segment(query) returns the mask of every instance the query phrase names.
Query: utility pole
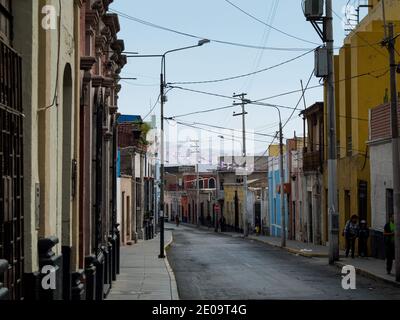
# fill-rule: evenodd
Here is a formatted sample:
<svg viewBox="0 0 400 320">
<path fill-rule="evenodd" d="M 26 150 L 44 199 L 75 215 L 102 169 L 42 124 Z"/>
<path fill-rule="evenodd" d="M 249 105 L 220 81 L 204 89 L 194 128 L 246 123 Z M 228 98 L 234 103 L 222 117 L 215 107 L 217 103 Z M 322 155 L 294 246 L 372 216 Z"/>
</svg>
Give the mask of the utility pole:
<svg viewBox="0 0 400 320">
<path fill-rule="evenodd" d="M 164 171 L 164 163 L 165 159 L 164 150 L 164 104 L 166 100 L 164 91 L 165 87 L 165 83 L 164 74 L 165 76 L 164 67 L 164 60 L 163 58 L 160 79 L 160 93 L 161 115 L 161 123 L 160 144 L 161 142 L 160 151 L 161 155 L 160 156 L 161 161 L 160 168 L 160 218 L 160 249 L 159 258 L 165 258 L 164 247 L 164 192 L 165 188 Z"/>
<path fill-rule="evenodd" d="M 198 228 L 200 225 L 199 221 L 200 213 L 199 207 L 200 203 L 200 196 L 199 179 L 199 162 L 197 159 L 196 168 L 196 206 L 197 224 Z"/>
<path fill-rule="evenodd" d="M 199 223 L 200 211 L 200 207 L 199 209 L 200 203 L 200 194 L 199 181 L 200 181 L 199 176 L 199 172 L 200 152 L 200 146 L 198 145 L 199 141 L 200 140 L 192 140 L 191 142 L 195 144 L 190 147 L 195 149 L 195 151 L 190 152 L 192 153 L 196 153 L 196 224 L 199 228 L 200 224 Z"/>
<path fill-rule="evenodd" d="M 396 281 L 400 282 L 400 207 L 400 174 L 399 169 L 400 165 L 399 156 L 399 145 L 400 147 L 398 124 L 398 98 L 396 78 L 397 74 L 397 65 L 395 59 L 395 48 L 396 38 L 394 35 L 394 27 L 393 23 L 389 23 L 387 26 L 385 21 L 385 34 L 386 36 L 384 42 L 388 49 L 390 58 L 390 76 L 391 98 L 391 120 L 392 142 L 392 156 L 393 178 L 393 187 L 395 223 L 395 258 L 395 267 Z M 384 9 L 384 1 L 381 2 Z"/>
<path fill-rule="evenodd" d="M 281 115 L 280 118 L 279 126 L 280 146 L 280 195 L 281 227 L 281 246 L 282 248 L 286 247 L 286 215 L 284 201 L 284 165 L 283 136 L 283 128 L 281 119 Z"/>
<path fill-rule="evenodd" d="M 333 24 L 332 9 L 332 0 L 326 0 L 326 43 L 328 54 L 328 75 L 326 83 L 327 87 L 328 117 L 328 180 L 328 204 L 329 228 L 330 232 L 329 241 L 329 263 L 334 265 L 334 262 L 339 260 L 339 218 L 337 198 L 337 150 L 336 127 L 335 93 L 333 56 L 334 54 Z"/>
<path fill-rule="evenodd" d="M 283 131 L 282 118 L 280 110 L 277 105 L 253 101 L 243 98 L 247 95 L 245 94 L 233 96 L 236 97 L 241 97 L 242 101 L 240 104 L 233 104 L 236 105 L 242 105 L 242 114 L 234 114 L 234 116 L 245 115 L 247 114 L 244 108 L 245 105 L 250 104 L 270 107 L 274 108 L 278 111 L 279 121 L 279 136 L 280 144 L 279 142 L 280 150 L 280 190 L 281 188 L 280 197 L 281 221 L 281 247 L 286 247 L 286 215 L 284 201 L 284 156 L 283 135 Z M 244 141 L 246 132 L 245 130 L 245 126 L 243 126 Z M 245 176 L 246 182 L 246 192 L 247 190 L 247 171 Z M 244 154 L 246 154 L 245 146 L 244 148 Z M 247 191 L 246 194 L 246 203 L 247 201 Z M 247 212 L 247 205 L 246 207 L 246 214 Z"/>
<path fill-rule="evenodd" d="M 244 169 L 243 176 L 243 192 L 244 196 L 243 203 L 243 233 L 246 238 L 249 234 L 249 225 L 247 207 L 247 194 L 248 190 L 247 167 L 246 155 L 247 157 L 246 144 L 246 120 L 245 118 L 247 114 L 245 110 L 245 104 L 246 106 L 245 98 L 247 94 L 243 93 L 238 95 L 234 94 L 233 98 L 240 98 L 241 100 L 242 113 L 234 113 L 234 116 L 242 116 L 242 134 L 243 138 L 242 145 L 242 155 L 244 160 L 243 169 Z"/>
<path fill-rule="evenodd" d="M 327 71 L 325 75 L 316 75 L 321 77 L 325 77 L 325 81 L 327 92 L 327 119 L 328 141 L 328 210 L 329 242 L 329 264 L 333 264 L 339 260 L 339 220 L 337 190 L 337 150 L 336 127 L 335 93 L 334 72 L 334 64 L 333 62 L 334 50 L 332 4 L 332 0 L 325 0 L 325 17 L 323 17 L 323 8 L 319 7 L 320 11 L 318 15 L 313 12 L 305 12 L 306 17 L 311 23 L 319 35 L 326 46 Z M 306 7 L 310 5 L 310 3 L 306 3 Z M 310 0 L 305 1 L 312 2 Z"/>
</svg>

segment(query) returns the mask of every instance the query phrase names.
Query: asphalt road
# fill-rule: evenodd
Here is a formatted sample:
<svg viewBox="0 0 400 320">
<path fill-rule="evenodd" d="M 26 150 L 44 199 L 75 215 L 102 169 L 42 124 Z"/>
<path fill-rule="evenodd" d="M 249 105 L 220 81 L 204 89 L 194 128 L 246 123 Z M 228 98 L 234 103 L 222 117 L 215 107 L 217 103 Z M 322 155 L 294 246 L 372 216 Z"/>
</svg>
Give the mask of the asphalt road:
<svg viewBox="0 0 400 320">
<path fill-rule="evenodd" d="M 394 286 L 357 275 L 357 289 L 346 291 L 341 286 L 342 277 L 338 268 L 333 266 L 329 266 L 326 259 L 308 258 L 294 255 L 275 247 L 237 237 L 233 237 L 188 227 L 181 226 L 173 231 L 174 241 L 168 253 L 168 258 L 176 277 L 180 298 L 186 300 L 238 300 L 281 299 L 304 300 L 313 299 L 317 300 L 378 299 L 400 299 L 400 288 Z"/>
</svg>

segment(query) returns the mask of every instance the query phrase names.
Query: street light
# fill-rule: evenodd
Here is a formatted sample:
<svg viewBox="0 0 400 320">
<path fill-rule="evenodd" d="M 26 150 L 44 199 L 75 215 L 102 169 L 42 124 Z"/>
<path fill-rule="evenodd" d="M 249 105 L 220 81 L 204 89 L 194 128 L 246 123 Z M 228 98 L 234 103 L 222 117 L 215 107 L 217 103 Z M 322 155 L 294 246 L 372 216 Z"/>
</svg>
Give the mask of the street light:
<svg viewBox="0 0 400 320">
<path fill-rule="evenodd" d="M 283 128 L 282 124 L 281 111 L 277 105 L 259 102 L 254 102 L 249 100 L 245 100 L 244 102 L 250 104 L 270 107 L 274 108 L 278 111 L 279 117 L 279 125 L 280 147 L 280 188 L 281 222 L 281 247 L 286 247 L 286 216 L 284 208 L 284 180 L 283 149 Z"/>
<path fill-rule="evenodd" d="M 164 176 L 164 111 L 164 104 L 167 100 L 165 94 L 165 89 L 167 85 L 165 81 L 166 77 L 166 56 L 170 53 L 189 49 L 204 46 L 202 45 L 210 43 L 210 40 L 206 39 L 202 39 L 198 41 L 197 45 L 189 46 L 166 51 L 164 54 L 146 55 L 142 55 L 136 54 L 136 52 L 131 53 L 125 57 L 130 58 L 157 58 L 161 57 L 160 91 L 161 117 L 161 130 L 160 149 L 161 153 L 160 178 L 160 202 L 159 206 L 160 214 L 159 216 L 160 220 L 160 251 L 159 258 L 165 258 L 164 249 L 164 183 L 165 185 Z"/>
<path fill-rule="evenodd" d="M 166 81 L 166 56 L 171 53 L 185 50 L 202 46 L 210 42 L 211 41 L 207 39 L 203 39 L 199 41 L 197 45 L 174 49 L 166 51 L 162 56 L 161 63 L 160 86 L 160 93 L 161 115 L 161 134 L 160 149 L 161 155 L 160 178 L 161 182 L 160 189 L 160 251 L 159 258 L 165 258 L 164 249 L 164 183 L 165 185 L 164 176 L 164 104 L 167 100 L 165 95 Z"/>
</svg>

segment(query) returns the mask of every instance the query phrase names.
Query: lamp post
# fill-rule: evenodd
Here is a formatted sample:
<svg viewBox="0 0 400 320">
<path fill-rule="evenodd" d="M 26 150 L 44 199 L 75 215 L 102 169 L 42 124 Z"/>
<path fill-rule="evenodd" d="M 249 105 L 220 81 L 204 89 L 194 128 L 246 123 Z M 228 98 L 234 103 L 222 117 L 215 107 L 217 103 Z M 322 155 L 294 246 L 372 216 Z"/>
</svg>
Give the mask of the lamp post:
<svg viewBox="0 0 400 320">
<path fill-rule="evenodd" d="M 165 185 L 164 176 L 164 119 L 164 105 L 167 101 L 165 94 L 166 82 L 166 56 L 171 53 L 185 50 L 193 48 L 199 47 L 210 42 L 210 40 L 206 39 L 201 39 L 197 45 L 189 46 L 166 51 L 162 56 L 161 63 L 160 86 L 160 93 L 161 115 L 161 137 L 160 141 L 161 145 L 160 150 L 161 154 L 160 177 L 160 251 L 159 258 L 165 258 L 164 247 L 164 183 Z"/>
<path fill-rule="evenodd" d="M 270 107 L 274 108 L 278 111 L 279 119 L 279 129 L 280 151 L 280 197 L 281 219 L 281 247 L 286 247 L 286 218 L 284 202 L 284 171 L 283 154 L 284 156 L 283 149 L 283 130 L 281 113 L 279 107 L 275 105 L 259 102 L 254 102 L 249 100 L 245 100 L 246 103 L 250 104 Z"/>
</svg>

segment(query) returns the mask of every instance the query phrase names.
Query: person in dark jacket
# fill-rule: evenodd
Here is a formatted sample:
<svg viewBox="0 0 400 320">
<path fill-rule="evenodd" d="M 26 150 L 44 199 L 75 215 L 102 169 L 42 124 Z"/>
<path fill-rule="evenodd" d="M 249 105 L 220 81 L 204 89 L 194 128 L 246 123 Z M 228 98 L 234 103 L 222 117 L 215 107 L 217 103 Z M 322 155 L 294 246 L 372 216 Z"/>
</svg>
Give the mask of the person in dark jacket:
<svg viewBox="0 0 400 320">
<path fill-rule="evenodd" d="M 211 226 L 212 219 L 210 214 L 208 214 L 206 218 L 207 222 L 207 228 L 210 228 Z"/>
<path fill-rule="evenodd" d="M 395 259 L 395 232 L 394 215 L 390 215 L 389 222 L 385 225 L 384 230 L 385 254 L 386 252 L 386 262 L 387 274 L 391 274 L 393 263 L 394 257 Z"/>
<path fill-rule="evenodd" d="M 219 222 L 220 226 L 221 232 L 225 232 L 225 225 L 226 221 L 224 216 L 222 215 L 220 219 L 220 224 Z"/>
<path fill-rule="evenodd" d="M 359 240 L 359 256 L 362 257 L 367 257 L 368 255 L 368 241 L 370 232 L 366 221 L 364 220 L 363 220 L 360 222 L 358 234 Z"/>
<path fill-rule="evenodd" d="M 359 227 L 358 222 L 358 217 L 357 215 L 353 215 L 349 221 L 347 222 L 344 230 L 344 234 L 346 241 L 346 257 L 348 257 L 351 249 L 351 256 L 354 260 L 355 254 L 355 243 L 358 236 Z"/>
</svg>

